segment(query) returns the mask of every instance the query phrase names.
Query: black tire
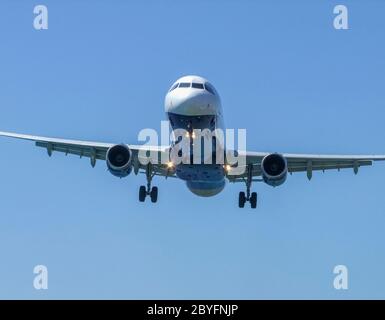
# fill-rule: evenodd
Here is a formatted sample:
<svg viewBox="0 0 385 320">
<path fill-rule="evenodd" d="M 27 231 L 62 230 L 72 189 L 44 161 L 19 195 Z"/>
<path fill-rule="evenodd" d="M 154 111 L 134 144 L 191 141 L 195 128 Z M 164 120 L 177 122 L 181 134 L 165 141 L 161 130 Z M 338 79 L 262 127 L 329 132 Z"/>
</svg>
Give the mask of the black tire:
<svg viewBox="0 0 385 320">
<path fill-rule="evenodd" d="M 251 208 L 255 209 L 257 206 L 257 193 L 255 192 L 254 191 L 251 195 L 250 200 Z"/>
<path fill-rule="evenodd" d="M 156 203 L 158 198 L 158 187 L 153 187 L 150 194 L 151 200 L 154 203 Z"/>
<path fill-rule="evenodd" d="M 246 200 L 245 192 L 240 192 L 239 195 L 239 208 L 244 208 L 244 207 Z"/>
<path fill-rule="evenodd" d="M 139 200 L 140 202 L 144 202 L 146 197 L 146 187 L 144 186 L 140 186 L 139 191 Z"/>
</svg>

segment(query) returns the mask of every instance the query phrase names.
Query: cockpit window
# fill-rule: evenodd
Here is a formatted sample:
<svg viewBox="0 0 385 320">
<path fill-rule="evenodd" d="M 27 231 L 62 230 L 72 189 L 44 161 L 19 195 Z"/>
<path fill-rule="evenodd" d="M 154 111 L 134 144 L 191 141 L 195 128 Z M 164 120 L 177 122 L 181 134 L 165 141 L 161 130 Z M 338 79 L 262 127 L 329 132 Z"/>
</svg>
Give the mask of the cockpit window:
<svg viewBox="0 0 385 320">
<path fill-rule="evenodd" d="M 181 82 L 179 86 L 179 88 L 189 88 L 191 85 L 191 83 L 189 83 Z"/>
<path fill-rule="evenodd" d="M 179 84 L 180 83 L 178 83 L 174 84 L 170 89 L 169 92 L 170 92 L 177 88 Z"/>
<path fill-rule="evenodd" d="M 212 85 L 206 82 L 205 85 L 205 89 L 212 94 L 215 95 L 215 90 Z"/>
<path fill-rule="evenodd" d="M 200 89 L 204 89 L 204 88 L 203 84 L 199 83 L 192 83 L 192 88 Z"/>
</svg>

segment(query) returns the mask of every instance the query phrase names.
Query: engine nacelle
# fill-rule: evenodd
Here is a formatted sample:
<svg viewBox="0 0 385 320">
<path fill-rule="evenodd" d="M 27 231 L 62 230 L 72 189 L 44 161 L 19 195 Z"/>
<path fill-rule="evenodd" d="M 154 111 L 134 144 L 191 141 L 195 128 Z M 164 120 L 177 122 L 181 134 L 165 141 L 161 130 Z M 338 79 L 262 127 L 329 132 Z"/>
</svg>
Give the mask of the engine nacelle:
<svg viewBox="0 0 385 320">
<path fill-rule="evenodd" d="M 116 145 L 109 148 L 106 154 L 106 161 L 108 169 L 114 176 L 122 178 L 127 176 L 131 173 L 132 169 L 132 153 L 130 149 L 125 144 L 119 144 L 121 145 Z"/>
<path fill-rule="evenodd" d="M 280 185 L 284 183 L 287 177 L 288 168 L 286 159 L 280 154 L 274 153 L 275 154 L 270 154 L 264 157 L 261 163 L 261 167 L 262 175 L 264 182 L 269 185 L 275 187 Z"/>
</svg>

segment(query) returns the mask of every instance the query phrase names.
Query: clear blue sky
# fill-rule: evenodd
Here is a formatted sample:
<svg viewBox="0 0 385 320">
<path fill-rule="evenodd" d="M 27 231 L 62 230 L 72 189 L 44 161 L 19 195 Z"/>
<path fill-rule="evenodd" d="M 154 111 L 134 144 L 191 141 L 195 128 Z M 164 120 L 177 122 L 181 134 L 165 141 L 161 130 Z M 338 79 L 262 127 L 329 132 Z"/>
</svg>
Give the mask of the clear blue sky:
<svg viewBox="0 0 385 320">
<path fill-rule="evenodd" d="M 349 31 L 333 30 L 333 8 L 341 1 L 85 1 L 6 1 L 1 6 L 0 95 L 0 130 L 58 137 L 113 142 L 137 143 L 137 133 L 144 128 L 159 128 L 164 117 L 163 98 L 172 81 L 185 74 L 198 74 L 208 78 L 221 94 L 226 126 L 233 128 L 247 128 L 248 150 L 308 153 L 385 154 L 385 43 L 385 3 L 381 1 L 342 1 L 349 9 Z M 275 189 L 262 184 L 253 185 L 260 198 L 258 210 L 237 209 L 237 197 L 244 185 L 228 185 L 224 192 L 213 198 L 199 198 L 190 193 L 180 180 L 154 179 L 160 190 L 158 204 L 138 202 L 138 187 L 145 182 L 142 175 L 119 180 L 107 172 L 105 163 L 99 162 L 94 170 L 85 159 L 55 153 L 52 158 L 31 143 L 1 138 L 0 143 L 0 298 L 156 298 L 246 298 L 385 298 L 385 199 L 384 195 L 385 163 L 362 169 L 356 177 L 351 170 L 315 173 L 310 183 L 304 173 L 290 176 L 284 185 Z M 49 7 L 49 30 L 37 31 L 32 28 L 34 6 L 43 3 Z M 349 268 L 349 291 L 336 291 L 333 287 L 333 267 L 340 263 Z M 49 272 L 49 290 L 39 292 L 33 288 L 33 266 L 45 264 Z"/>
</svg>

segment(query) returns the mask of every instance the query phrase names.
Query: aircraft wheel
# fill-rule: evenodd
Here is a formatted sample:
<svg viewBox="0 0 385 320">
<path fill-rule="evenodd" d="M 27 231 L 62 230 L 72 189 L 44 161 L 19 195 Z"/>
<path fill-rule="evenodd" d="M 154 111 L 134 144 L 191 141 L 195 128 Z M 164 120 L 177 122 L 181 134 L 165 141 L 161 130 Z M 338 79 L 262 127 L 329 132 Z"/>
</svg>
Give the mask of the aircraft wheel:
<svg viewBox="0 0 385 320">
<path fill-rule="evenodd" d="M 158 195 L 158 187 L 154 186 L 151 190 L 150 197 L 151 197 L 151 201 L 154 203 L 158 202 L 157 201 Z"/>
<path fill-rule="evenodd" d="M 146 187 L 144 186 L 140 186 L 139 191 L 139 200 L 140 202 L 144 202 L 146 197 Z"/>
<path fill-rule="evenodd" d="M 250 201 L 251 208 L 255 209 L 257 205 L 257 194 L 258 193 L 254 192 L 251 194 Z"/>
<path fill-rule="evenodd" d="M 239 192 L 239 208 L 243 208 L 245 204 L 246 200 L 245 192 Z"/>
</svg>

